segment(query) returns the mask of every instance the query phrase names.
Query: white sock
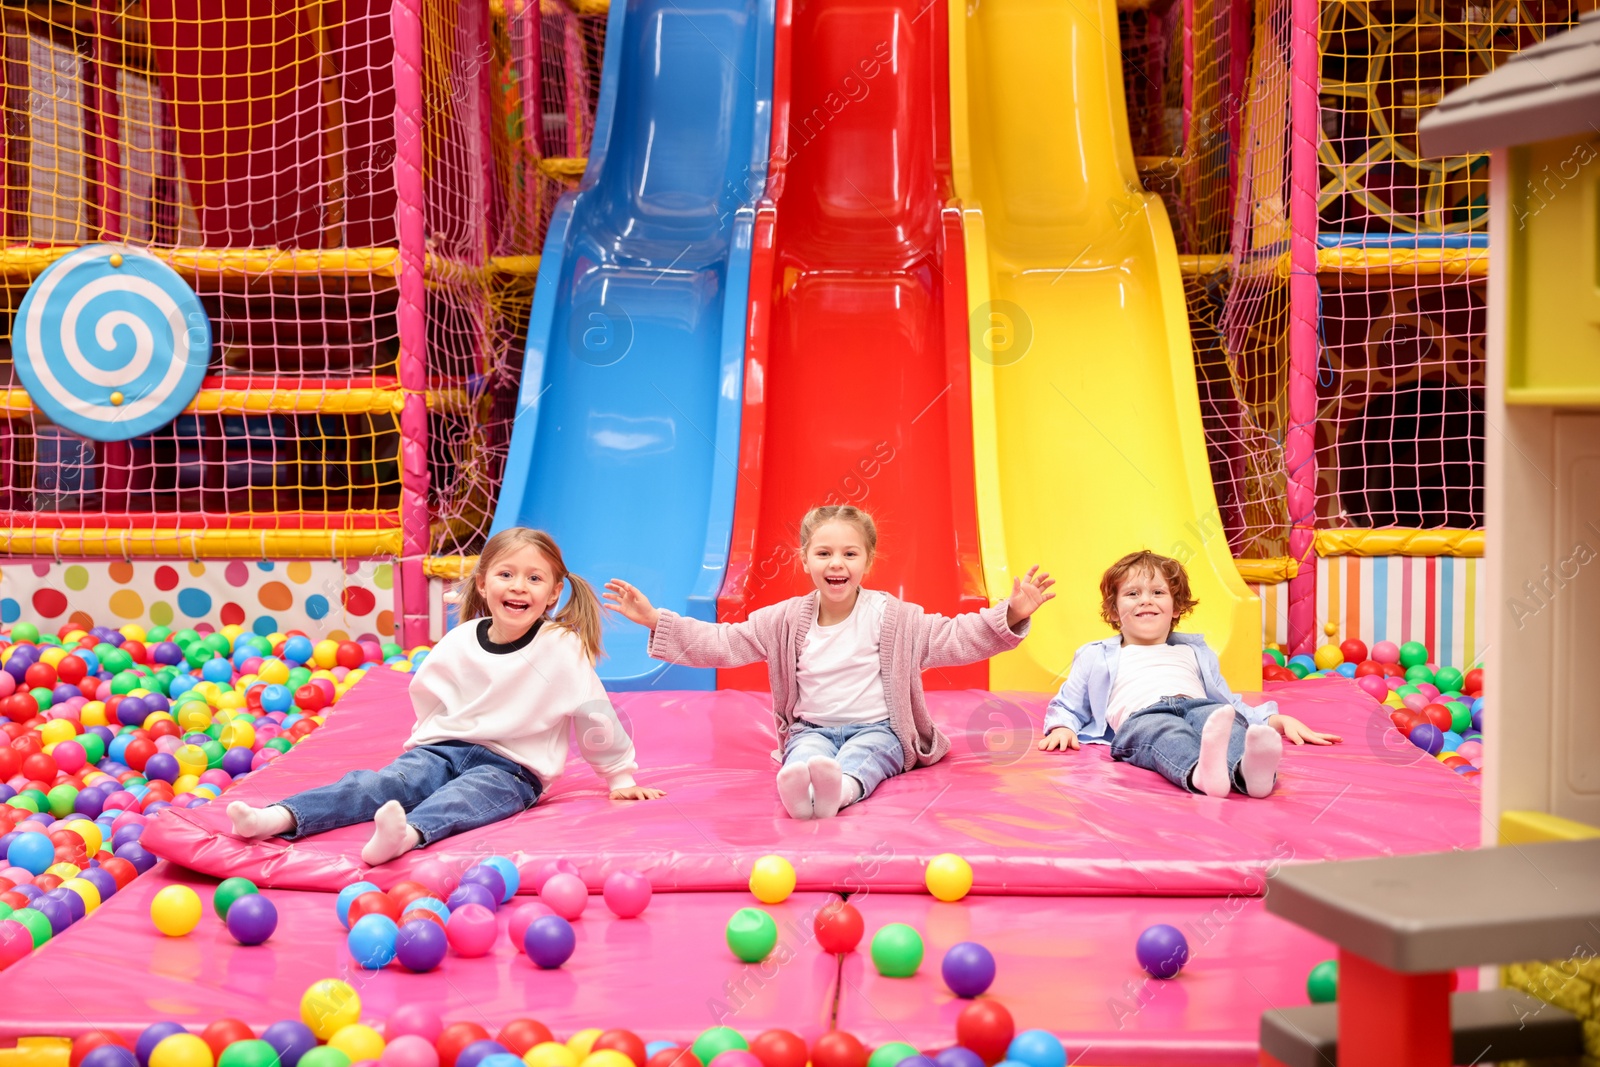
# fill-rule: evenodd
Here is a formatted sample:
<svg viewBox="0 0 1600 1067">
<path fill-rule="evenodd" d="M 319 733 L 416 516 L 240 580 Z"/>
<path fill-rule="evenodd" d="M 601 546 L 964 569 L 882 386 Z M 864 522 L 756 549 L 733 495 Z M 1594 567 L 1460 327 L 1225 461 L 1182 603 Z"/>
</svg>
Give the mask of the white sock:
<svg viewBox="0 0 1600 1067">
<path fill-rule="evenodd" d="M 272 805 L 262 808 L 255 808 L 241 801 L 236 801 L 229 804 L 226 809 L 236 835 L 249 839 L 268 837 L 287 832 L 294 828 L 295 821 L 291 811 L 279 805 Z"/>
<path fill-rule="evenodd" d="M 814 811 L 811 795 L 811 777 L 807 763 L 796 762 L 784 765 L 777 774 L 776 782 L 780 800 L 790 817 L 796 819 L 812 819 Z"/>
<path fill-rule="evenodd" d="M 1276 773 L 1282 757 L 1283 743 L 1281 735 L 1269 725 L 1252 725 L 1246 731 L 1244 752 L 1240 766 L 1241 773 L 1247 794 L 1254 798 L 1263 798 L 1271 793 L 1275 783 Z"/>
<path fill-rule="evenodd" d="M 863 788 L 860 782 L 853 775 L 844 774 L 842 780 L 841 798 L 840 809 L 847 807 L 861 800 L 863 796 Z"/>
<path fill-rule="evenodd" d="M 1226 798 L 1231 790 L 1227 760 L 1228 748 L 1235 711 L 1230 705 L 1213 711 L 1202 728 L 1199 758 L 1191 774 L 1191 780 L 1196 789 L 1208 796 Z"/>
<path fill-rule="evenodd" d="M 816 818 L 832 818 L 841 808 L 843 772 L 836 760 L 825 756 L 814 756 L 807 762 L 814 794 L 814 812 Z"/>
<path fill-rule="evenodd" d="M 420 842 L 420 835 L 406 822 L 406 813 L 398 800 L 390 800 L 381 806 L 374 816 L 375 831 L 368 843 L 363 847 L 361 854 L 363 862 L 375 866 L 389 861 L 417 847 Z"/>
</svg>

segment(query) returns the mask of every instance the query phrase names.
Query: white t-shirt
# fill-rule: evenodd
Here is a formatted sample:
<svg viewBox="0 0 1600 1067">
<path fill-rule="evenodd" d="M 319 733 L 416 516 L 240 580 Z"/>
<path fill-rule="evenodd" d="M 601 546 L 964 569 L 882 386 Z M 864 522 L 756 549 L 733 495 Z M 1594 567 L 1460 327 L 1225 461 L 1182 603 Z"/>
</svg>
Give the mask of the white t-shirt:
<svg viewBox="0 0 1600 1067">
<path fill-rule="evenodd" d="M 1125 644 L 1120 648 L 1117 675 L 1108 700 L 1106 720 L 1112 730 L 1117 730 L 1131 713 L 1150 706 L 1167 696 L 1200 697 L 1207 695 L 1193 648 L 1180 644 L 1138 645 Z"/>
<path fill-rule="evenodd" d="M 490 619 L 471 620 L 448 631 L 418 669 L 408 689 L 418 721 L 404 748 L 456 739 L 481 745 L 532 770 L 546 787 L 561 774 L 567 761 L 570 734 L 575 734 L 581 754 L 611 789 L 633 786 L 634 748 L 578 636 L 559 625 L 544 620 L 517 642 L 499 645 L 488 638 Z"/>
<path fill-rule="evenodd" d="M 860 590 L 851 614 L 842 622 L 826 627 L 813 621 L 799 655 L 797 677 L 798 697 L 795 717 L 817 726 L 841 726 L 884 721 L 889 718 L 880 657 L 880 640 L 887 595 L 881 591 Z"/>
</svg>

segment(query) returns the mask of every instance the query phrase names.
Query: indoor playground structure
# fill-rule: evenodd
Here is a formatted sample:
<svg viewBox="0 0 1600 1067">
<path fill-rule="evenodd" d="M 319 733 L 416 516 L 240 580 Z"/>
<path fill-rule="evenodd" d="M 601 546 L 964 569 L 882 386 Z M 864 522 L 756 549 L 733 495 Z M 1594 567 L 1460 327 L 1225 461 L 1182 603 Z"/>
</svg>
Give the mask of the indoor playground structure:
<svg viewBox="0 0 1600 1067">
<path fill-rule="evenodd" d="M 0 1067 L 1194 1067 L 1600 1060 L 1600 941 L 1556 922 L 1597 920 L 1530 885 L 1501 911 L 1547 908 L 1508 935 L 1480 912 L 1413 957 L 1401 950 L 1502 883 L 1451 863 L 1584 852 L 1563 886 L 1591 884 L 1600 802 L 1592 692 L 1600 386 L 1589 359 L 1600 302 L 1594 126 L 1559 129 L 1537 81 L 1600 84 L 1597 0 L 151 0 L 4 4 L 0 363 Z M 361 825 L 293 842 L 234 836 L 225 803 L 263 803 L 394 759 L 414 726 L 407 685 L 459 614 L 451 591 L 495 531 L 540 527 L 590 583 L 621 577 L 680 615 L 730 623 L 803 592 L 798 520 L 815 503 L 869 510 L 882 545 L 867 584 L 948 615 L 997 604 L 1035 563 L 1058 581 L 1022 646 L 983 663 L 923 672 L 929 710 L 952 750 L 831 820 L 790 820 L 776 797 L 766 668 L 698 669 L 650 659 L 644 628 L 608 618 L 600 674 L 660 801 L 616 803 L 580 762 L 523 814 L 368 867 Z M 1344 741 L 1289 749 L 1269 799 L 1190 796 L 1093 748 L 1040 752 L 1044 710 L 1082 644 L 1107 637 L 1097 585 L 1112 561 L 1142 547 L 1183 561 L 1200 604 L 1183 628 L 1206 635 L 1232 688 Z M 1347 922 L 1327 881 L 1348 868 L 1400 887 Z M 1467 116 L 1510 84 L 1542 118 L 1485 131 Z"/>
</svg>

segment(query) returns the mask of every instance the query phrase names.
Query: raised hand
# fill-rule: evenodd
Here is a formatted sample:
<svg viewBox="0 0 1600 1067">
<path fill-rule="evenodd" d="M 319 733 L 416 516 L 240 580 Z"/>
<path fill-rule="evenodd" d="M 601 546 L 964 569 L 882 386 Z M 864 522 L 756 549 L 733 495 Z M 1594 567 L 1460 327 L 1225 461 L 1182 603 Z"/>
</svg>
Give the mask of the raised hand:
<svg viewBox="0 0 1600 1067">
<path fill-rule="evenodd" d="M 603 597 L 608 602 L 605 606 L 633 622 L 654 630 L 659 619 L 659 610 L 654 608 L 646 596 L 635 587 L 619 579 L 612 579 L 606 583 Z"/>
<path fill-rule="evenodd" d="M 1013 589 L 1008 603 L 1007 622 L 1011 628 L 1030 617 L 1040 607 L 1056 595 L 1048 590 L 1055 584 L 1054 579 L 1034 565 L 1022 578 L 1014 578 Z"/>
</svg>

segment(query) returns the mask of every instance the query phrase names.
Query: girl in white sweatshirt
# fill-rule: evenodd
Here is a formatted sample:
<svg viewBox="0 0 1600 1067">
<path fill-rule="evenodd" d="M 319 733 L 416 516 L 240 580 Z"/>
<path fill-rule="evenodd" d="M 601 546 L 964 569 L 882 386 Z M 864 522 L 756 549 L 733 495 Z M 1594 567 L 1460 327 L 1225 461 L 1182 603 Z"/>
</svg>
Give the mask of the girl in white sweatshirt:
<svg viewBox="0 0 1600 1067">
<path fill-rule="evenodd" d="M 491 536 L 459 594 L 461 624 L 448 632 L 417 670 L 409 689 L 418 720 L 400 757 L 380 771 L 354 770 L 333 784 L 308 790 L 261 809 L 236 801 L 227 807 L 235 832 L 246 839 L 277 835 L 293 839 L 371 820 L 376 828 L 361 854 L 365 863 L 377 865 L 435 841 L 510 817 L 534 805 L 565 765 L 569 731 L 576 728 L 581 754 L 608 786 L 613 800 L 647 800 L 664 796 L 663 791 L 634 783 L 634 749 L 593 667 L 600 653 L 601 607 L 589 583 L 566 570 L 559 547 L 544 532 L 518 527 Z M 572 590 L 566 607 L 552 613 L 566 584 Z"/>
</svg>

